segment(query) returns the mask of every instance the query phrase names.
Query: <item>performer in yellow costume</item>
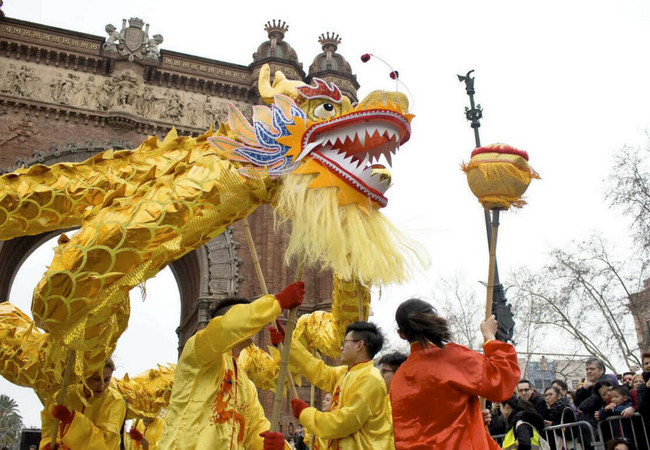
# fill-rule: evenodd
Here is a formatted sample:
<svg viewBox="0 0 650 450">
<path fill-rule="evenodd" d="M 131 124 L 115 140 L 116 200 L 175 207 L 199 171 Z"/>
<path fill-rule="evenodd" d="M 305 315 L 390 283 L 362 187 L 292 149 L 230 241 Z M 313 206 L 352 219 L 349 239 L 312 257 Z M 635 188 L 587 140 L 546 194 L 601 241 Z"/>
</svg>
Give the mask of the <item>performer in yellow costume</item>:
<svg viewBox="0 0 650 450">
<path fill-rule="evenodd" d="M 113 362 L 109 360 L 106 364 L 103 373 L 94 375 L 86 381 L 86 388 L 80 384 L 72 386 L 67 390 L 64 403 L 68 406 L 54 405 L 48 401 L 41 415 L 42 420 L 40 449 L 51 449 L 51 437 L 55 418 L 60 421 L 60 430 L 58 434 L 57 447 L 71 450 L 84 449 L 120 449 L 121 439 L 121 431 L 126 415 L 127 405 L 123 397 L 110 385 L 112 374 L 115 368 Z"/>
<path fill-rule="evenodd" d="M 146 417 L 141 420 L 134 421 L 128 434 L 128 439 L 125 439 L 125 446 L 127 450 L 157 450 L 159 447 L 159 443 L 164 424 L 164 419 L 159 417 L 152 418 L 150 417 Z"/>
<path fill-rule="evenodd" d="M 360 321 L 348 325 L 346 335 L 341 346 L 341 361 L 346 365 L 337 367 L 329 367 L 322 361 L 314 357 L 297 341 L 292 342 L 291 357 L 291 364 L 320 389 L 333 394 L 330 412 L 320 412 L 298 398 L 291 401 L 294 414 L 308 433 L 319 437 L 324 449 L 342 450 L 353 449 L 367 449 L 388 450 L 394 448 L 391 411 L 385 383 L 378 369 L 374 367 L 372 359 L 381 349 L 384 337 L 374 324 Z"/>
<path fill-rule="evenodd" d="M 304 283 L 297 282 L 287 286 L 280 294 L 264 296 L 250 304 L 238 304 L 221 316 L 214 317 L 204 329 L 198 332 L 187 341 L 178 362 L 172 394 L 160 443 L 160 449 L 201 449 L 262 450 L 264 443 L 261 433 L 269 430 L 270 425 L 259 402 L 256 387 L 235 362 L 239 352 L 251 343 L 251 337 L 272 321 L 285 309 L 295 308 L 301 304 L 304 294 Z M 225 306 L 214 312 L 219 314 L 224 312 Z M 234 300 L 241 303 L 246 300 Z"/>
</svg>

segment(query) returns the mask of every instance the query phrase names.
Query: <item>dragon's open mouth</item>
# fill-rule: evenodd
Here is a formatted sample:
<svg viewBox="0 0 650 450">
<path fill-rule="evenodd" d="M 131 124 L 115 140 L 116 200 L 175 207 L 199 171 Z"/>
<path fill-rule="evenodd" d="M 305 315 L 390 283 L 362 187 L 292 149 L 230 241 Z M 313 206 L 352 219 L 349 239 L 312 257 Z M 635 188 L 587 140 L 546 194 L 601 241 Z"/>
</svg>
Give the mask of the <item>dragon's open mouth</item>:
<svg viewBox="0 0 650 450">
<path fill-rule="evenodd" d="M 398 147 L 410 138 L 410 125 L 405 117 L 395 111 L 374 109 L 356 112 L 314 125 L 303 136 L 303 148 L 299 159 L 308 154 L 356 189 L 383 207 L 388 201 L 383 195 L 390 186 L 390 179 L 383 165 L 375 163 L 383 159 L 389 167 L 392 163 L 392 155 L 397 151 Z"/>
</svg>

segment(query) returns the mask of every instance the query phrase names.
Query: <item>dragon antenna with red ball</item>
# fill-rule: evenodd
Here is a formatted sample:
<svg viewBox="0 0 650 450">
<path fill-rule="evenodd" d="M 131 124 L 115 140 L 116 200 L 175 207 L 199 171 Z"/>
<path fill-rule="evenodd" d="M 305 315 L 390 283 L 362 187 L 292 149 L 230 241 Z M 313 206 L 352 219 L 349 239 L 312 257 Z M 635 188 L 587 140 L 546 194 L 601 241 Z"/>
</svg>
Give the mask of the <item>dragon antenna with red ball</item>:
<svg viewBox="0 0 650 450">
<path fill-rule="evenodd" d="M 392 80 L 395 80 L 396 86 L 396 91 L 400 92 L 399 91 L 399 85 L 401 84 L 408 93 L 410 98 L 411 107 L 408 109 L 413 110 L 415 104 L 413 95 L 406 84 L 402 82 L 399 76 L 399 71 L 394 69 L 388 62 L 374 54 L 370 53 L 364 53 L 360 58 L 363 63 L 367 63 L 371 58 L 375 58 L 383 63 L 390 69 L 389 76 Z"/>
</svg>

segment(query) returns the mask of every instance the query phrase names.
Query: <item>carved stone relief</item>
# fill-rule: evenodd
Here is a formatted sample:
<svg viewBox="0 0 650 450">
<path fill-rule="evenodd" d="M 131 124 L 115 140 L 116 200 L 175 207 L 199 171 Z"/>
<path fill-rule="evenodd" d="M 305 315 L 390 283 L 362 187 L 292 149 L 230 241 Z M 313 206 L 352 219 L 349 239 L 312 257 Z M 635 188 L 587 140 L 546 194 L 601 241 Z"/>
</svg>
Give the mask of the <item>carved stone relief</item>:
<svg viewBox="0 0 650 450">
<path fill-rule="evenodd" d="M 158 120 L 173 124 L 206 129 L 211 126 L 218 127 L 220 121 L 227 121 L 228 111 L 226 100 L 208 95 L 199 94 L 152 85 L 146 85 L 140 76 L 128 69 L 115 73 L 110 77 L 63 70 L 53 70 L 49 67 L 28 62 L 18 66 L 14 64 L 0 65 L 0 93 L 51 103 L 104 111 L 118 111 L 130 113 L 147 119 Z M 232 101 L 234 105 L 250 118 L 252 114 L 252 106 L 244 102 Z"/>
<path fill-rule="evenodd" d="M 15 64 L 9 64 L 7 69 L 4 74 L 1 86 L 0 92 L 7 93 L 13 95 L 31 98 L 34 94 L 38 95 L 42 89 L 43 84 L 40 78 L 34 72 L 34 67 L 24 64 L 18 69 Z"/>
<path fill-rule="evenodd" d="M 231 228 L 227 228 L 223 233 L 210 241 L 206 245 L 208 253 L 209 269 L 209 286 L 210 294 L 222 298 L 227 298 L 236 296 L 239 284 L 242 280 L 239 273 L 239 268 L 243 262 L 237 255 L 239 244 L 234 241 Z"/>
</svg>

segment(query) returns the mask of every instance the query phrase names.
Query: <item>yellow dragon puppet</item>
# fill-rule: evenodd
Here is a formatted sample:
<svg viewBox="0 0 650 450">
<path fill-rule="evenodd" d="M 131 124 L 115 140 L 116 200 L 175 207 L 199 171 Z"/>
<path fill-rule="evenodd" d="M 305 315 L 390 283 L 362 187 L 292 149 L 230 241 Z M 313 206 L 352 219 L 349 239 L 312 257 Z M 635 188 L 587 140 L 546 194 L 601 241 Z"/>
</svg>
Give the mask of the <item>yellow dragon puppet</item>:
<svg viewBox="0 0 650 450">
<path fill-rule="evenodd" d="M 411 137 L 407 97 L 401 93 L 376 91 L 354 106 L 334 85 L 315 78 L 313 85 L 287 79 L 277 71 L 272 85 L 269 66 L 263 66 L 259 78 L 259 92 L 268 106 L 254 106 L 251 123 L 233 106 L 229 104 L 229 120 L 216 132 L 210 131 L 199 137 L 179 137 L 173 129 L 162 142 L 153 136 L 133 150 L 117 151 L 107 150 L 83 162 L 31 166 L 0 177 L 0 241 L 49 231 L 80 228 L 71 238 L 62 234 L 52 263 L 34 291 L 32 310 L 35 323 L 7 302 L 0 304 L 0 374 L 15 384 L 32 387 L 42 395 L 54 392 L 60 384 L 68 350 L 76 352 L 74 374 L 81 379 L 101 368 L 129 321 L 129 290 L 159 272 L 165 266 L 223 232 L 232 223 L 246 217 L 261 204 L 274 204 L 279 221 L 292 224 L 286 257 L 305 265 L 331 268 L 337 275 L 332 313 L 318 312 L 301 320 L 295 333 L 327 354 L 337 356 L 341 324 L 358 319 L 358 289 L 362 289 L 367 310 L 370 284 L 406 280 L 418 253 L 378 211 L 387 201 L 384 194 L 391 182 L 388 169 L 376 162 L 383 156 L 390 164 L 392 154 Z M 136 392 L 131 379 L 123 391 Z M 323 333 L 310 333 L 310 327 L 319 327 Z"/>
</svg>

